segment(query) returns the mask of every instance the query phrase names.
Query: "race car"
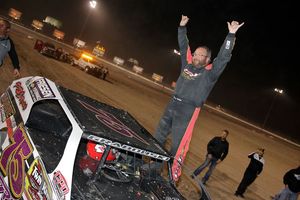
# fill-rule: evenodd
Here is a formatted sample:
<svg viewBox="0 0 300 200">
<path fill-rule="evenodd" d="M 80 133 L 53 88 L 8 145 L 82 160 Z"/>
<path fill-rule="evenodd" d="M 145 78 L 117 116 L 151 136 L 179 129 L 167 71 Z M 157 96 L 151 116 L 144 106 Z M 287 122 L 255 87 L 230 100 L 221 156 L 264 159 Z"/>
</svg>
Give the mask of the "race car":
<svg viewBox="0 0 300 200">
<path fill-rule="evenodd" d="M 100 102 L 58 85 L 44 77 L 32 76 L 15 80 L 0 97 L 0 193 L 1 199 L 59 200 L 95 200 L 120 199 L 124 200 L 141 199 L 151 199 L 178 200 L 185 199 L 177 190 L 171 177 L 171 164 L 172 160 L 170 156 L 143 126 L 127 112 Z M 156 164 L 161 166 L 160 170 L 150 168 Z"/>
</svg>

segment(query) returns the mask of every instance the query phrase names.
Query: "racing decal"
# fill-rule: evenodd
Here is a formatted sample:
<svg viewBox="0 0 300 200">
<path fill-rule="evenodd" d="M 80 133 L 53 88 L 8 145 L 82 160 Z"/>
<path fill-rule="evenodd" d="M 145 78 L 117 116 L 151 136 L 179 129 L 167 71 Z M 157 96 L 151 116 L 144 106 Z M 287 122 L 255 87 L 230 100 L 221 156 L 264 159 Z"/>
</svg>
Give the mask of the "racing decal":
<svg viewBox="0 0 300 200">
<path fill-rule="evenodd" d="M 133 131 L 119 120 L 113 115 L 101 109 L 97 109 L 83 101 L 77 99 L 78 102 L 84 107 L 90 111 L 94 113 L 95 113 L 95 117 L 103 124 L 109 128 L 122 135 L 128 137 L 133 138 L 133 137 L 147 145 L 149 145 L 150 144 Z"/>
<path fill-rule="evenodd" d="M 90 135 L 86 138 L 89 140 L 95 141 L 95 142 L 103 144 L 127 151 L 128 151 L 142 155 L 148 156 L 157 159 L 167 161 L 170 159 L 169 157 L 165 156 L 152 152 L 134 147 L 124 144 L 122 144 L 118 142 L 114 142 L 110 140 L 93 135 Z"/>
<path fill-rule="evenodd" d="M 190 71 L 188 70 L 190 69 L 185 68 L 187 69 L 184 69 L 181 75 L 186 79 L 189 80 L 195 80 L 195 77 L 196 79 L 199 75 L 200 77 L 202 73 L 194 73 Z"/>
<path fill-rule="evenodd" d="M 51 200 L 52 198 L 52 192 L 49 180 L 48 179 L 46 171 L 44 167 L 39 158 L 38 158 L 33 161 L 26 175 L 25 182 L 25 193 L 27 198 L 31 200 Z"/>
<path fill-rule="evenodd" d="M 64 177 L 60 171 L 55 171 L 57 172 L 54 172 L 53 180 L 53 184 L 57 187 L 61 197 L 65 197 L 66 194 L 69 193 L 69 188 L 67 183 Z"/>
<path fill-rule="evenodd" d="M 6 184 L 6 183 L 2 175 L 0 175 L 0 194 L 1 200 L 14 200 L 14 198 L 13 198 L 7 185 Z"/>
<path fill-rule="evenodd" d="M 27 107 L 27 103 L 25 99 L 25 92 L 21 82 L 19 81 L 13 86 L 15 89 L 15 95 L 16 99 L 18 99 L 20 107 L 21 105 L 22 110 L 25 110 Z"/>
<path fill-rule="evenodd" d="M 6 118 L 5 109 L 4 111 L 4 107 L 1 103 L 0 105 L 0 118 L 1 122 L 5 122 L 4 121 Z"/>
<path fill-rule="evenodd" d="M 26 83 L 27 87 L 32 98 L 33 102 L 35 102 L 41 99 L 50 98 L 54 98 L 55 96 L 55 95 L 48 83 L 46 79 L 45 78 L 41 78 L 39 79 L 35 79 L 33 82 L 31 79 L 27 82 Z"/>
<path fill-rule="evenodd" d="M 0 99 L 0 116 L 1 122 L 4 122 L 6 119 L 15 114 L 15 110 L 13 106 L 10 98 L 8 93 L 7 92 L 3 93 L 3 94 Z"/>
<path fill-rule="evenodd" d="M 12 137 L 10 137 L 11 144 L 4 149 L 0 159 L 0 168 L 4 176 L 8 176 L 8 180 L 10 189 L 12 193 L 15 198 L 20 198 L 22 194 L 24 189 L 25 177 L 25 160 L 29 158 L 32 154 L 33 148 L 27 136 L 23 127 L 19 126 L 15 131 Z"/>
<path fill-rule="evenodd" d="M 192 117 L 185 132 L 183 137 L 182 138 L 179 146 L 175 155 L 172 167 L 172 177 L 174 181 L 178 181 L 180 176 L 181 176 L 182 166 L 186 156 L 188 149 L 189 151 L 189 146 L 192 136 L 193 129 L 199 114 L 201 108 L 197 107 L 194 112 Z"/>
<path fill-rule="evenodd" d="M 13 133 L 13 128 L 16 127 L 16 123 L 14 118 L 13 116 L 11 117 L 6 119 L 6 122 L 7 132 L 10 138 L 12 137 Z"/>
</svg>

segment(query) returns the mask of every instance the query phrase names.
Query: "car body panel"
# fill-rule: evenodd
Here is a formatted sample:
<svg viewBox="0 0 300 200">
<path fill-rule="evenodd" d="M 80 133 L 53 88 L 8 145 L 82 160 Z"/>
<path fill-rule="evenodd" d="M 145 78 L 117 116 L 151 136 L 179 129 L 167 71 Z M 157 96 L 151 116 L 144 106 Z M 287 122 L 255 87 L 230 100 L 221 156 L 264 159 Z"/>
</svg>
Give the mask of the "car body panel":
<svg viewBox="0 0 300 200">
<path fill-rule="evenodd" d="M 0 140 L 1 144 L 0 169 L 0 194 L 5 199 L 92 199 L 135 199 L 136 195 L 141 199 L 184 199 L 176 189 L 173 183 L 160 176 L 154 178 L 141 177 L 139 167 L 134 161 L 142 161 L 141 157 L 166 162 L 170 167 L 170 156 L 144 128 L 127 112 L 102 103 L 60 86 L 43 77 L 24 77 L 14 81 L 0 97 Z M 88 142 L 94 142 L 105 147 L 102 158 L 96 161 L 91 158 L 86 150 Z M 117 183 L 115 179 L 107 178 L 104 171 L 110 173 L 121 172 L 125 177 L 130 177 L 129 181 Z M 120 156 L 118 161 L 110 162 L 106 160 L 107 154 L 113 148 Z M 133 172 L 110 170 L 118 167 L 122 162 Z M 133 155 L 129 164 L 127 155 Z"/>
</svg>

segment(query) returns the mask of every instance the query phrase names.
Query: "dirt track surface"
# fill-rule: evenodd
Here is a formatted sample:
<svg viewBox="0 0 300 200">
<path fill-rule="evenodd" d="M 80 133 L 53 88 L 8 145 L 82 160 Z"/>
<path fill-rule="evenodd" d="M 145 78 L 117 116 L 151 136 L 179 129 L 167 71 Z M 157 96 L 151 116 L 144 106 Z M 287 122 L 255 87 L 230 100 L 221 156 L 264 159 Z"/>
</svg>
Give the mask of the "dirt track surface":
<svg viewBox="0 0 300 200">
<path fill-rule="evenodd" d="M 215 114 L 207 109 L 203 109 L 196 124 L 189 152 L 185 161 L 183 174 L 180 180 L 177 184 L 178 188 L 185 197 L 190 200 L 199 199 L 199 189 L 196 181 L 190 178 L 190 174 L 204 160 L 206 152 L 206 146 L 209 140 L 213 137 L 220 134 L 222 129 L 228 129 L 230 132 L 228 139 L 230 145 L 228 157 L 217 166 L 207 184 L 207 188 L 213 200 L 224 200 L 238 199 L 233 195 L 243 175 L 243 173 L 249 162 L 247 155 L 252 152 L 258 147 L 263 147 L 266 149 L 265 156 L 265 166 L 262 173 L 248 189 L 245 194 L 245 199 L 254 200 L 270 199 L 269 197 L 283 188 L 282 177 L 287 170 L 294 168 L 300 164 L 300 148 L 289 143 L 258 132 L 245 127 L 238 123 L 228 120 L 220 115 Z M 134 80 L 132 76 L 118 70 L 108 65 L 110 72 L 108 81 L 104 81 L 87 74 L 72 66 L 41 55 L 33 49 L 34 43 L 37 36 L 31 33 L 24 33 L 14 27 L 11 34 L 17 50 L 22 68 L 21 72 L 22 77 L 35 75 L 44 76 L 63 86 L 103 102 L 117 107 L 127 111 L 133 115 L 147 130 L 153 133 L 166 106 L 170 98 L 170 94 L 157 89 L 152 88 Z M 13 80 L 11 63 L 9 58 L 7 57 L 4 64 L 0 69 L 0 92 L 2 93 Z M 34 36 L 34 39 L 28 39 L 28 35 Z M 201 179 L 200 175 L 197 179 Z"/>
</svg>

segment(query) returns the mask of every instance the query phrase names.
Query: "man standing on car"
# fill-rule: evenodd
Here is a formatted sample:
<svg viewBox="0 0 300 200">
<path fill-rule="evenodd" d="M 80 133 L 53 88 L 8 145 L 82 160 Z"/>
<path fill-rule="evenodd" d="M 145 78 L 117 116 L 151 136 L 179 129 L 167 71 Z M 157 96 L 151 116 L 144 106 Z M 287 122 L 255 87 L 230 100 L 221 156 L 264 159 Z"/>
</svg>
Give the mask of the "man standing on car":
<svg viewBox="0 0 300 200">
<path fill-rule="evenodd" d="M 235 41 L 235 34 L 237 31 L 244 23 L 239 24 L 237 21 L 227 22 L 229 32 L 217 56 L 210 65 L 211 51 L 207 46 L 201 46 L 197 48 L 192 56 L 190 51 L 186 25 L 190 21 L 188 17 L 182 15 L 179 28 L 178 29 L 178 40 L 181 58 L 181 73 L 176 83 L 175 92 L 162 117 L 161 118 L 154 137 L 163 145 L 164 145 L 170 132 L 172 133 L 172 138 L 171 153 L 174 158 L 172 169 L 173 174 L 173 178 L 176 182 L 181 174 L 181 168 L 187 152 L 192 135 L 192 131 L 200 110 L 217 80 L 230 60 Z"/>
<path fill-rule="evenodd" d="M 192 177 L 193 178 L 194 178 L 200 174 L 205 168 L 209 166 L 209 168 L 205 175 L 202 179 L 202 183 L 205 184 L 208 180 L 216 166 L 219 163 L 225 159 L 228 153 L 229 148 L 229 144 L 226 138 L 228 137 L 229 131 L 227 130 L 223 130 L 221 136 L 217 136 L 210 140 L 207 146 L 207 152 L 205 161 L 193 172 Z"/>
<path fill-rule="evenodd" d="M 12 40 L 8 35 L 8 34 L 10 30 L 11 26 L 10 22 L 4 19 L 0 19 L 0 66 L 2 66 L 3 62 L 4 59 L 7 54 L 10 56 L 14 69 L 13 73 L 16 78 L 18 78 L 20 75 L 20 70 L 19 61 L 15 48 L 14 44 Z"/>
</svg>

